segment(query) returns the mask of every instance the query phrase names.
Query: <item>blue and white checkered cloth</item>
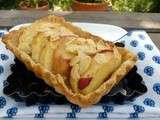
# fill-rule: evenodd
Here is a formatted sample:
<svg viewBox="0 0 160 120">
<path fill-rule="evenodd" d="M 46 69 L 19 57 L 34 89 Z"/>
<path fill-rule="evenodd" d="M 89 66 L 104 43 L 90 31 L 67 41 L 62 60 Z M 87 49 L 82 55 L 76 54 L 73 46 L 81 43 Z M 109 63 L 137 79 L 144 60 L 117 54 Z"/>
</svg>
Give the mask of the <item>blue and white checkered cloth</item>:
<svg viewBox="0 0 160 120">
<path fill-rule="evenodd" d="M 3 82 L 11 72 L 10 69 L 10 64 L 13 64 L 14 55 L 6 49 L 4 45 L 0 41 L 0 117 L 19 118 L 80 118 L 90 119 L 111 118 L 125 119 L 128 118 L 156 118 L 160 117 L 160 52 L 149 37 L 146 32 L 142 31 L 132 31 L 119 40 L 124 42 L 127 48 L 134 52 L 138 56 L 138 60 L 137 64 L 138 68 L 138 72 L 143 78 L 146 84 L 148 89 L 147 93 L 137 98 L 134 102 L 130 102 L 123 105 L 107 104 L 99 104 L 86 108 L 81 108 L 77 106 L 73 105 L 56 105 L 54 104 L 50 105 L 46 105 L 38 104 L 34 106 L 27 107 L 22 103 L 18 103 L 3 94 L 3 86 L 7 83 Z M 0 36 L 2 36 L 4 32 L 0 31 Z"/>
</svg>

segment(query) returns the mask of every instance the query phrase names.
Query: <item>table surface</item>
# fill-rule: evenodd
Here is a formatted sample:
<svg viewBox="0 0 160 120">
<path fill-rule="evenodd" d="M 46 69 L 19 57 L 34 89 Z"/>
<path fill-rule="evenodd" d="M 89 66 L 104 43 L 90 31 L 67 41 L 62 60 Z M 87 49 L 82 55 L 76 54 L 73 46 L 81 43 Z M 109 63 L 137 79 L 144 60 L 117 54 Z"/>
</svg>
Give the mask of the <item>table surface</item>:
<svg viewBox="0 0 160 120">
<path fill-rule="evenodd" d="M 160 41 L 159 43 L 160 35 L 160 13 L 132 13 L 108 12 L 74 12 L 70 11 L 66 12 L 61 12 L 41 11 L 25 11 L 13 10 L 9 11 L 5 10 L 1 10 L 0 13 L 0 28 L 9 28 L 18 24 L 20 24 L 34 21 L 35 20 L 44 16 L 46 16 L 52 14 L 60 16 L 64 16 L 66 20 L 68 20 L 72 22 L 88 22 L 95 23 L 110 24 L 114 25 L 119 26 L 129 31 L 132 30 L 143 30 L 147 31 L 147 32 L 153 41 L 157 46 L 160 50 Z"/>
</svg>

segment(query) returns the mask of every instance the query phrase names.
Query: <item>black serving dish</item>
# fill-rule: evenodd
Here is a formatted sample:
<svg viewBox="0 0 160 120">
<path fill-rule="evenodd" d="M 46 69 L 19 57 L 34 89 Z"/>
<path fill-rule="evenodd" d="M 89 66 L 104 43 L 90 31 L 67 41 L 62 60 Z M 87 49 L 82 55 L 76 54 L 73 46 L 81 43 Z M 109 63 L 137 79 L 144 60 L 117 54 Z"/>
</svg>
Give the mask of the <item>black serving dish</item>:
<svg viewBox="0 0 160 120">
<path fill-rule="evenodd" d="M 25 102 L 27 106 L 36 104 L 37 103 L 50 104 L 48 103 L 61 104 L 69 104 L 69 101 L 62 95 L 58 93 L 54 90 L 54 88 L 49 87 L 44 81 L 34 75 L 34 73 L 30 71 L 26 68 L 24 64 L 17 59 L 15 59 L 15 64 L 11 66 L 11 68 L 12 74 L 7 78 L 8 79 L 4 82 L 8 84 L 4 84 L 3 92 L 14 99 L 18 102 Z M 146 91 L 147 93 L 147 88 L 144 83 L 143 79 L 137 72 L 137 68 L 135 65 L 134 68 L 121 80 L 119 84 L 114 87 L 107 95 L 103 96 L 100 102 L 101 103 L 113 102 L 118 104 L 122 104 L 126 101 L 132 101 L 137 97 L 144 94 Z M 116 45 L 120 47 L 124 47 L 124 44 L 120 43 L 116 43 Z"/>
</svg>

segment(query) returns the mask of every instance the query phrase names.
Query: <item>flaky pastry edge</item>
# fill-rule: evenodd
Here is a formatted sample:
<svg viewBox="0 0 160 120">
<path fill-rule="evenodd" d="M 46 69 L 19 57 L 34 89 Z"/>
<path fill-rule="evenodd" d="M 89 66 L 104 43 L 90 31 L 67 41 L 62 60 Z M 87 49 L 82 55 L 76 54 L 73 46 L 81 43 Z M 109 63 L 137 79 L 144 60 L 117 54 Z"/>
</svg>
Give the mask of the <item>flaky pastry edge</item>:
<svg viewBox="0 0 160 120">
<path fill-rule="evenodd" d="M 109 79 L 106 80 L 99 88 L 92 92 L 86 95 L 85 95 L 78 93 L 73 93 L 71 88 L 69 88 L 66 86 L 62 77 L 60 74 L 56 74 L 56 75 L 52 73 L 46 69 L 41 65 L 39 63 L 35 63 L 31 58 L 31 57 L 24 52 L 19 50 L 17 46 L 16 47 L 18 40 L 19 36 L 20 36 L 25 28 L 21 28 L 21 29 L 14 31 L 13 31 L 6 35 L 2 38 L 2 42 L 4 42 L 9 50 L 13 52 L 16 57 L 25 64 L 27 68 L 35 73 L 37 77 L 39 77 L 43 79 L 46 83 L 52 87 L 59 93 L 63 95 L 71 102 L 80 106 L 81 107 L 87 107 L 100 101 L 101 97 L 109 93 L 113 86 L 114 86 L 119 83 L 119 82 L 133 67 L 137 59 L 135 55 L 131 52 L 124 48 L 117 47 L 122 56 L 123 60 L 123 62 L 117 70 L 113 73 L 112 74 Z M 48 16 L 36 21 L 47 21 L 55 23 L 59 23 L 66 27 L 76 34 L 81 37 L 88 38 L 95 40 L 103 40 L 103 39 L 88 32 L 84 31 L 70 23 L 71 22 L 66 22 L 63 17 L 52 16 Z M 114 43 L 108 42 L 112 45 Z"/>
</svg>

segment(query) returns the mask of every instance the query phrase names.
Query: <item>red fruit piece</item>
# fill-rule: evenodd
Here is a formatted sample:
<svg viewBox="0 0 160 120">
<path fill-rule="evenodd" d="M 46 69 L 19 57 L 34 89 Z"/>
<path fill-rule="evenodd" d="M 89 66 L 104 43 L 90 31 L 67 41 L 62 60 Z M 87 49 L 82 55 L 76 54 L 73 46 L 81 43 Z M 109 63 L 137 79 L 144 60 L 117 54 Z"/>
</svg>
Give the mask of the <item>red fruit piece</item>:
<svg viewBox="0 0 160 120">
<path fill-rule="evenodd" d="M 87 77 L 85 78 L 80 78 L 80 80 L 78 82 L 78 88 L 81 90 L 88 86 L 92 79 L 91 77 Z"/>
</svg>

